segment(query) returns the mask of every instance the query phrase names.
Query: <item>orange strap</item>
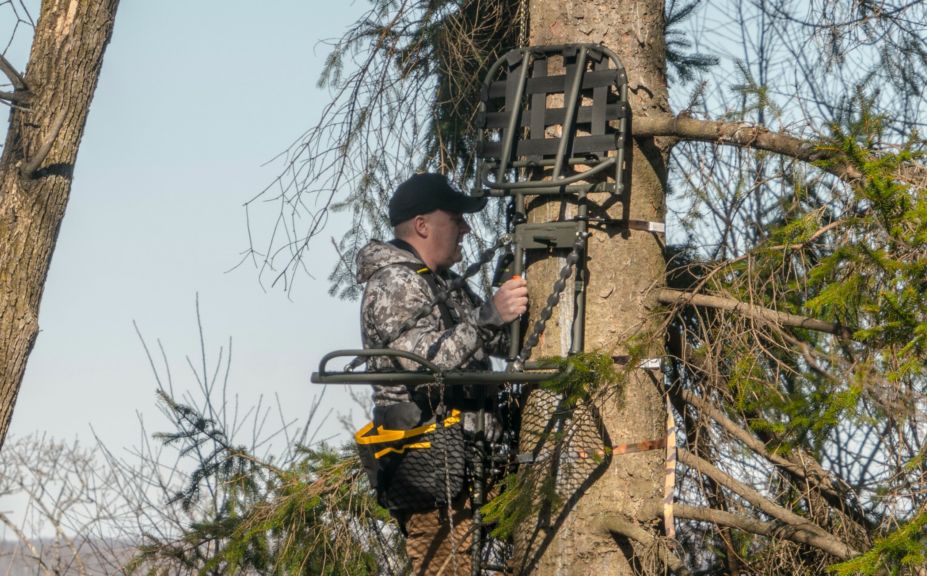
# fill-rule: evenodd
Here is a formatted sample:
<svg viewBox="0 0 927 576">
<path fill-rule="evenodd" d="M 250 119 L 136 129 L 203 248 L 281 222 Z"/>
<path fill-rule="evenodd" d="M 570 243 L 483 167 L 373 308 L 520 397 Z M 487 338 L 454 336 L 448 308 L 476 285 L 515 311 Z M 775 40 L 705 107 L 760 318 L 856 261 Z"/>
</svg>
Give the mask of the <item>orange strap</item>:
<svg viewBox="0 0 927 576">
<path fill-rule="evenodd" d="M 620 444 L 613 447 L 611 452 L 615 455 L 619 455 L 631 453 L 647 451 L 661 449 L 666 447 L 666 437 L 657 439 L 647 440 L 641 442 Z"/>
</svg>

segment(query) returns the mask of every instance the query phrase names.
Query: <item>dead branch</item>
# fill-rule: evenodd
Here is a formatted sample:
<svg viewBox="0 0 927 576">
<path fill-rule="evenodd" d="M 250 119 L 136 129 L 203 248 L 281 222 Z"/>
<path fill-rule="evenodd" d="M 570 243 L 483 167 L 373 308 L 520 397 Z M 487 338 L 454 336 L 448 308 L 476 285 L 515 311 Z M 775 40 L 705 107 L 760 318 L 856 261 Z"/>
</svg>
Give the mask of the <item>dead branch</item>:
<svg viewBox="0 0 927 576">
<path fill-rule="evenodd" d="M 762 512 L 779 520 L 784 523 L 826 539 L 831 539 L 833 547 L 841 547 L 849 556 L 859 553 L 810 520 L 770 501 L 757 491 L 733 478 L 710 463 L 687 451 L 679 449 L 678 454 L 678 460 L 687 466 L 707 476 L 719 484 L 739 495 L 752 505 Z"/>
<path fill-rule="evenodd" d="M 850 339 L 852 330 L 839 324 L 777 311 L 731 298 L 701 294 L 670 289 L 661 289 L 658 295 L 658 300 L 662 303 L 701 306 L 732 311 L 745 314 L 753 318 L 769 321 L 781 325 L 813 330 L 833 334 L 841 338 Z"/>
<path fill-rule="evenodd" d="M 15 91 L 22 91 L 27 89 L 27 87 L 24 79 L 10 62 L 0 53 L 0 70 L 10 81 Z"/>
<path fill-rule="evenodd" d="M 648 546 L 655 547 L 660 560 L 675 573 L 681 576 L 690 576 L 689 572 L 680 558 L 674 554 L 665 546 L 661 546 L 656 542 L 656 538 L 633 521 L 617 516 L 605 516 L 600 521 L 601 529 L 609 534 L 622 536 Z"/>
<path fill-rule="evenodd" d="M 826 537 L 808 531 L 801 527 L 777 522 L 766 522 L 750 517 L 721 510 L 701 507 L 684 504 L 674 504 L 674 511 L 677 517 L 706 522 L 729 527 L 764 536 L 784 538 L 793 542 L 812 546 L 841 559 L 851 558 L 855 553 L 846 545 L 832 537 Z M 659 516 L 662 512 L 662 503 L 658 501 L 653 501 L 646 504 L 643 512 L 650 516 Z"/>
<path fill-rule="evenodd" d="M 66 108 L 62 107 L 59 111 L 45 138 L 33 157 L 24 165 L 21 171 L 22 176 L 27 177 L 32 177 L 49 153 L 63 126 L 66 114 Z"/>
</svg>

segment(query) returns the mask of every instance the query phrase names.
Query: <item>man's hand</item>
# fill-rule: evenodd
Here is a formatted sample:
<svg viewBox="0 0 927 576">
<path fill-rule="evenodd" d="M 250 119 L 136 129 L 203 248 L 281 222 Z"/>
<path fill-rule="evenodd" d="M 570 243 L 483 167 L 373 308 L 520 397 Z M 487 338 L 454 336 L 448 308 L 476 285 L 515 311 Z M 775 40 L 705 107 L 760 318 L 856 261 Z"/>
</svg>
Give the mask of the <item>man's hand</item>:
<svg viewBox="0 0 927 576">
<path fill-rule="evenodd" d="M 502 284 L 492 298 L 495 307 L 504 323 L 508 323 L 514 320 L 527 311 L 528 297 L 527 281 L 518 276 L 516 276 Z"/>
</svg>

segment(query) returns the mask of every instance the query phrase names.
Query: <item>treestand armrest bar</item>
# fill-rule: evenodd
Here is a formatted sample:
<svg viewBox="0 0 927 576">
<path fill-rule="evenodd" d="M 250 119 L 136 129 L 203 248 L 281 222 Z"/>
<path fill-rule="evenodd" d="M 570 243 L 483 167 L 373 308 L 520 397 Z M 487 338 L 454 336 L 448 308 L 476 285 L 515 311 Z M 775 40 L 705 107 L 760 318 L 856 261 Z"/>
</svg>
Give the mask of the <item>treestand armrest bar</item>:
<svg viewBox="0 0 927 576">
<path fill-rule="evenodd" d="M 488 385 L 510 382 L 517 383 L 537 383 L 557 378 L 563 374 L 561 370 L 547 369 L 535 363 L 528 363 L 529 372 L 501 372 L 470 370 L 444 370 L 425 359 L 412 353 L 388 349 L 367 349 L 363 350 L 339 350 L 328 353 L 320 360 L 319 371 L 311 373 L 310 382 L 317 384 L 363 384 L 386 383 L 425 384 L 440 380 L 447 384 Z M 351 357 L 386 357 L 407 359 L 419 364 L 421 368 L 417 371 L 366 372 L 362 371 L 329 371 L 326 366 L 331 359 Z"/>
</svg>

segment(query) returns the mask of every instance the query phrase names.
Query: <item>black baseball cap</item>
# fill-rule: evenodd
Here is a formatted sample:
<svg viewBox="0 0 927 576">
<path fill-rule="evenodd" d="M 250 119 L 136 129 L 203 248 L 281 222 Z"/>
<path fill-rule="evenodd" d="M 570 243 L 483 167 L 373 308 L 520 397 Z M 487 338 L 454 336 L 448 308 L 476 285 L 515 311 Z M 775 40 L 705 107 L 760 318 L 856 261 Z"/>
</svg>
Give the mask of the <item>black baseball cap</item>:
<svg viewBox="0 0 927 576">
<path fill-rule="evenodd" d="M 426 214 L 439 209 L 458 214 L 478 212 L 487 204 L 487 197 L 472 197 L 458 191 L 451 186 L 444 175 L 432 173 L 423 173 L 414 175 L 399 185 L 390 199 L 388 208 L 390 223 L 395 226 L 418 215 Z"/>
</svg>

